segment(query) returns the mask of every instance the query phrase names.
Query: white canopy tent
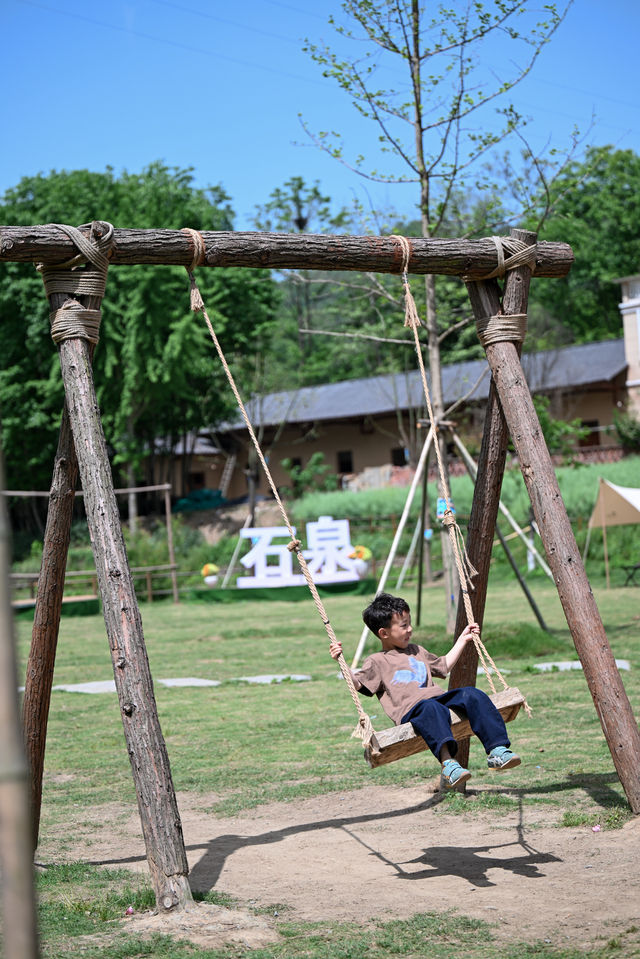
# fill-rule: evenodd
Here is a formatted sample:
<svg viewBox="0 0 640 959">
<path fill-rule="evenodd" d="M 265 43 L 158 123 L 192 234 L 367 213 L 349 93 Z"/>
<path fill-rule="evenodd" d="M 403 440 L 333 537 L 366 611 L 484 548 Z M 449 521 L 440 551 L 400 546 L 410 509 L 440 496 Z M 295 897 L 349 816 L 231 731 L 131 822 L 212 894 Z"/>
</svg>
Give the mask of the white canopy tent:
<svg viewBox="0 0 640 959">
<path fill-rule="evenodd" d="M 640 523 L 640 488 L 622 487 L 600 478 L 598 496 L 593 510 L 589 520 L 583 560 L 585 563 L 590 540 L 591 530 L 595 528 L 602 528 L 607 589 L 610 584 L 606 530 L 608 526 L 627 525 Z"/>
</svg>

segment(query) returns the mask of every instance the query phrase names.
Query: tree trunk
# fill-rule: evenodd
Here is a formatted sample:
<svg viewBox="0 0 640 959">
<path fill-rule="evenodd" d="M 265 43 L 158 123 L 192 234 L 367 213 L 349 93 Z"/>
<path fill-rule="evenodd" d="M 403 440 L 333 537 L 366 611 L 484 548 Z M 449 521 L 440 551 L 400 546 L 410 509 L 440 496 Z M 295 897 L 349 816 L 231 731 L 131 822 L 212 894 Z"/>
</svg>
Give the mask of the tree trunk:
<svg viewBox="0 0 640 959">
<path fill-rule="evenodd" d="M 105 442 L 93 383 L 88 345 L 83 339 L 70 339 L 60 343 L 60 361 L 84 494 L 86 510 L 127 747 L 132 768 L 151 877 L 159 910 L 182 908 L 193 902 L 187 877 L 188 868 L 185 848 L 166 747 L 160 727 L 140 616 L 122 533 Z"/>
<path fill-rule="evenodd" d="M 440 351 L 434 276 L 426 276 L 425 281 L 426 303 L 426 321 L 428 348 L 428 362 L 430 377 L 429 389 L 434 419 L 435 437 L 440 453 L 439 459 L 443 469 L 444 477 L 439 472 L 437 484 L 439 498 L 445 497 L 445 483 L 448 491 L 450 487 L 448 468 L 448 461 L 445 437 L 437 425 L 442 420 L 444 412 Z M 455 567 L 448 533 L 443 529 L 440 533 L 446 618 L 446 629 L 449 634 L 453 633 L 455 621 Z M 423 224 L 423 229 L 429 228 Z"/>
</svg>

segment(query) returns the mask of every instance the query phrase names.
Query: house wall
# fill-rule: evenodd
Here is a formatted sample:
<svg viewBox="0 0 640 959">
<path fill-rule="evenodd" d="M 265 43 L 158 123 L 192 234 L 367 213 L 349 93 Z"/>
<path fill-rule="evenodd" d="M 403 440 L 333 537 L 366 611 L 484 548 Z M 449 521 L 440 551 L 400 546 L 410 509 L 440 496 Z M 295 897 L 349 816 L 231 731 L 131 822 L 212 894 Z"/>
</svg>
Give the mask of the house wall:
<svg viewBox="0 0 640 959">
<path fill-rule="evenodd" d="M 264 452 L 269 452 L 268 464 L 277 487 L 290 485 L 290 478 L 280 463 L 285 459 L 299 460 L 302 467 L 306 466 L 314 453 L 321 452 L 332 473 L 342 476 L 391 463 L 393 458 L 401 456 L 404 446 L 399 434 L 396 416 L 386 416 L 372 420 L 342 421 L 284 427 L 275 447 L 271 449 L 272 435 L 267 434 L 261 444 Z M 238 463 L 226 497 L 232 499 L 247 494 L 247 481 L 244 472 L 247 466 L 246 440 L 238 435 L 245 450 L 238 457 Z M 269 493 L 268 483 L 261 471 L 258 483 L 258 493 L 265 495 Z M 404 419 L 405 429 L 411 430 L 405 413 Z"/>
<path fill-rule="evenodd" d="M 608 428 L 613 426 L 615 412 L 624 401 L 626 394 L 624 374 L 611 383 L 594 384 L 588 392 L 572 392 L 558 393 L 553 396 L 550 406 L 550 411 L 554 418 L 567 421 L 580 420 L 583 424 L 592 426 L 593 430 L 589 440 L 589 445 L 602 445 L 616 442 L 613 432 Z"/>
<path fill-rule="evenodd" d="M 404 445 L 396 414 L 378 417 L 286 426 L 279 435 L 276 445 L 271 447 L 275 430 L 267 430 L 261 444 L 277 487 L 290 485 L 289 476 L 280 463 L 285 459 L 298 459 L 304 468 L 313 454 L 320 451 L 332 472 L 339 475 L 360 474 L 365 470 L 381 469 L 380 482 L 391 475 L 390 465 L 402 465 Z M 604 446 L 616 441 L 604 429 L 612 424 L 615 411 L 626 395 L 624 374 L 615 383 L 594 384 L 588 391 L 553 394 L 550 412 L 556 418 L 568 420 L 578 419 L 595 427 L 583 445 Z M 183 484 L 181 456 L 174 459 L 169 480 L 172 484 L 174 498 L 200 488 L 215 489 L 219 487 L 225 460 L 221 454 L 192 456 L 186 488 Z M 226 436 L 239 449 L 237 461 L 227 492 L 227 499 L 236 499 L 247 495 L 248 435 L 240 430 Z M 473 455 L 477 455 L 482 437 L 484 410 L 480 405 L 467 407 L 464 414 L 459 412 L 456 421 L 458 434 Z M 402 413 L 402 428 L 415 446 L 415 415 Z M 260 468 L 257 491 L 260 495 L 269 496 L 271 491 Z"/>
<path fill-rule="evenodd" d="M 626 387 L 628 396 L 627 401 L 627 411 L 640 418 L 640 275 L 622 280 L 622 302 L 618 305 L 622 315 L 625 345 L 625 350 L 628 366 Z"/>
</svg>

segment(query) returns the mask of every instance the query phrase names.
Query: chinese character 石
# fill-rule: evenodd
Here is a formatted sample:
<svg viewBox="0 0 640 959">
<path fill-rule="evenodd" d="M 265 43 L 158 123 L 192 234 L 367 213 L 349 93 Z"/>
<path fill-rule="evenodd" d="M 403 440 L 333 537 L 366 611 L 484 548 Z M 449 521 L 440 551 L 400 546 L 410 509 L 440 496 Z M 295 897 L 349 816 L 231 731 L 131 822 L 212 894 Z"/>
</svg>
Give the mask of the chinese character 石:
<svg viewBox="0 0 640 959">
<path fill-rule="evenodd" d="M 246 569 L 254 568 L 254 576 L 238 576 L 237 583 L 238 588 L 249 588 L 297 585 L 304 583 L 304 577 L 293 574 L 292 554 L 287 547 L 287 543 L 272 543 L 272 539 L 285 537 L 290 541 L 290 535 L 287 526 L 277 527 L 245 528 L 240 531 L 240 537 L 251 539 L 253 548 L 239 560 Z"/>
</svg>

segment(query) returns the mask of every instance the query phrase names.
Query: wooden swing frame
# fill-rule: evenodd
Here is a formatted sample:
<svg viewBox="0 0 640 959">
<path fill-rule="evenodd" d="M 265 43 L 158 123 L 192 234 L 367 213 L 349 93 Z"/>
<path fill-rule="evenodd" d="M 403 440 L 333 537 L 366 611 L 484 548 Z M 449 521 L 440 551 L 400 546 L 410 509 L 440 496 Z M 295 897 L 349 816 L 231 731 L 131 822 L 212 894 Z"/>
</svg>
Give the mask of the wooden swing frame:
<svg viewBox="0 0 640 959">
<path fill-rule="evenodd" d="M 35 845 L 40 808 L 45 739 L 71 522 L 71 508 L 78 472 L 82 481 L 118 695 L 153 885 L 159 907 L 165 910 L 183 906 L 190 897 L 185 849 L 164 740 L 160 730 L 140 617 L 123 540 L 91 368 L 93 345 L 82 332 L 74 332 L 58 346 L 66 398 L 53 476 L 23 708 L 25 741 L 31 771 Z M 633 813 L 640 813 L 640 733 L 625 691 L 578 550 L 514 343 L 497 340 L 484 348 L 492 377 L 466 547 L 477 574 L 474 593 L 475 617 L 482 626 L 491 551 L 508 440 L 512 439 L 567 622 L 619 777 Z M 99 256 L 110 265 L 143 263 L 194 267 L 232 266 L 402 273 L 404 255 L 397 237 L 348 237 L 246 233 L 200 233 L 197 245 L 194 230 L 115 230 L 100 220 L 75 230 L 62 225 L 0 226 L 0 262 L 37 263 L 69 270 L 79 262 L 93 264 L 93 254 L 84 247 L 109 237 L 108 250 Z M 574 256 L 566 243 L 536 243 L 536 234 L 512 229 L 510 239 L 535 248 L 532 261 L 506 262 L 494 240 L 409 240 L 409 274 L 455 274 L 465 280 L 475 318 L 526 314 L 529 283 L 534 268 L 537 278 L 566 276 Z M 81 310 L 99 311 L 102 294 L 53 292 L 49 296 L 52 311 L 72 305 Z M 451 671 L 450 686 L 475 685 L 478 659 L 470 649 Z M 377 759 L 392 752 L 378 733 Z M 456 635 L 463 629 L 467 615 L 459 602 Z M 504 277 L 504 291 L 498 284 L 497 276 Z"/>
</svg>

